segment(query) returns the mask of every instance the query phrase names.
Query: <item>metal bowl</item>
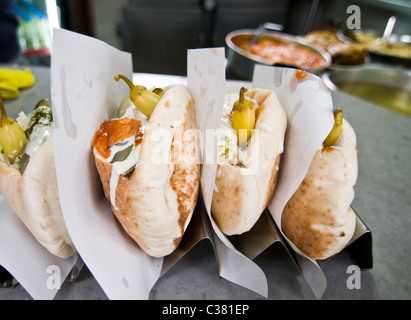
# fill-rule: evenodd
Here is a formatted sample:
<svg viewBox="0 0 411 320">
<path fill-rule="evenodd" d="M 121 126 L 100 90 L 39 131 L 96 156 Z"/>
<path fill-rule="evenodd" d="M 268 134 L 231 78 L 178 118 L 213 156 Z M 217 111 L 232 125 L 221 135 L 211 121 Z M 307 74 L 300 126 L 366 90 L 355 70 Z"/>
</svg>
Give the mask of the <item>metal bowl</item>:
<svg viewBox="0 0 411 320">
<path fill-rule="evenodd" d="M 249 52 L 239 47 L 240 44 L 251 40 L 255 33 L 255 29 L 243 29 L 234 31 L 228 34 L 225 39 L 227 47 L 227 69 L 238 77 L 245 80 L 251 80 L 253 75 L 255 65 L 260 64 L 274 66 L 282 66 L 302 69 L 314 74 L 321 75 L 326 68 L 330 66 L 331 62 L 331 57 L 328 52 L 314 46 L 301 37 L 274 31 L 266 31 L 262 37 L 279 41 L 287 45 L 298 46 L 305 48 L 310 52 L 319 55 L 325 59 L 325 62 L 323 67 L 316 69 L 303 68 L 295 64 L 290 63 L 286 64 L 278 63 L 274 63 L 269 60 Z"/>
<path fill-rule="evenodd" d="M 332 68 L 326 71 L 322 76 L 323 81 L 331 90 L 344 92 L 396 112 L 407 116 L 411 116 L 411 72 L 404 69 L 403 70 L 372 63 L 367 65 L 356 67 L 336 68 Z"/>
<path fill-rule="evenodd" d="M 370 44 L 373 38 L 375 41 L 383 36 L 374 30 L 362 30 L 360 31 L 353 32 L 352 37 L 356 42 L 363 43 L 366 47 L 371 59 L 371 61 L 381 63 L 399 66 L 402 66 L 406 68 L 411 68 L 411 57 L 407 55 L 407 57 L 396 55 L 394 51 L 390 52 L 389 46 L 393 49 L 397 46 L 409 47 L 407 52 L 411 49 L 411 44 L 403 39 L 407 39 L 407 35 L 400 36 L 393 33 L 389 38 L 387 43 L 383 43 L 388 46 L 384 51 L 379 51 L 377 47 L 372 47 Z M 361 36 L 369 38 L 367 42 L 361 42 Z"/>
</svg>

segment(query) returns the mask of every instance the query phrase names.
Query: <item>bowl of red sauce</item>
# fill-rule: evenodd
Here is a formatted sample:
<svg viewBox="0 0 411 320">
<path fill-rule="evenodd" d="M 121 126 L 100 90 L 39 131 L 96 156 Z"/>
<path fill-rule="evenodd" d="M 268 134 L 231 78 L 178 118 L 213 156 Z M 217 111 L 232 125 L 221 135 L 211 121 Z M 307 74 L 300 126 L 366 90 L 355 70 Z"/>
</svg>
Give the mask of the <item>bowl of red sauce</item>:
<svg viewBox="0 0 411 320">
<path fill-rule="evenodd" d="M 319 75 L 321 75 L 324 70 L 331 65 L 331 57 L 328 52 L 314 46 L 301 37 L 275 31 L 265 31 L 253 44 L 251 42 L 255 33 L 254 29 L 245 29 L 231 32 L 226 36 L 227 54 L 227 69 L 238 77 L 245 80 L 251 80 L 253 75 L 255 65 L 258 64 L 296 68 L 302 70 Z"/>
</svg>

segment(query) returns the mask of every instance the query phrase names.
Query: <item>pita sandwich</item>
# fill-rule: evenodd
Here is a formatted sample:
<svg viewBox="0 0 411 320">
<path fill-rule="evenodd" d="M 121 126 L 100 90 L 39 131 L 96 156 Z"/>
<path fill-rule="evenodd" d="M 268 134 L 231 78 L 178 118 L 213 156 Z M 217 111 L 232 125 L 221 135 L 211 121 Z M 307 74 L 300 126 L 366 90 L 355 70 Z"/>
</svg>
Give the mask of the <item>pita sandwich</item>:
<svg viewBox="0 0 411 320">
<path fill-rule="evenodd" d="M 13 165 L 9 164 L 6 157 L 0 158 L 0 192 L 11 207 L 35 238 L 51 253 L 61 258 L 67 258 L 73 255 L 76 251 L 65 224 L 59 200 L 55 167 L 54 150 L 53 125 L 51 119 L 51 110 L 49 105 L 43 105 L 36 108 L 31 115 L 27 116 L 21 112 L 17 120 L 28 135 L 28 143 L 21 155 L 19 155 Z"/>
<path fill-rule="evenodd" d="M 238 95 L 227 95 L 225 105 L 223 109 L 222 126 L 219 149 L 219 162 L 217 168 L 211 211 L 213 217 L 221 231 L 227 235 L 238 235 L 248 231 L 252 228 L 262 214 L 275 191 L 281 156 L 283 150 L 285 133 L 287 125 L 287 116 L 275 93 L 271 90 L 259 89 L 251 89 L 245 92 L 245 97 L 255 104 L 255 126 L 247 143 L 246 149 L 241 149 L 237 144 L 237 135 L 233 128 L 230 114 L 233 108 L 234 102 L 238 99 Z"/>
<path fill-rule="evenodd" d="M 185 85 L 173 85 L 164 89 L 161 98 L 148 118 L 130 100 L 123 115 L 103 123 L 93 140 L 93 153 L 96 165 L 102 184 L 105 196 L 110 202 L 113 213 L 131 238 L 135 241 L 144 252 L 153 257 L 161 257 L 172 253 L 178 246 L 191 219 L 198 197 L 200 173 L 199 144 L 195 110 L 192 97 Z M 117 132 L 126 131 L 136 122 L 138 128 L 130 134 L 126 134 L 115 143 L 104 150 L 111 150 L 110 156 L 105 158 L 99 150 L 98 133 L 104 125 L 120 123 Z M 124 150 L 128 150 L 128 155 L 118 160 L 114 158 Z"/>
<path fill-rule="evenodd" d="M 354 198 L 354 188 L 357 178 L 358 170 L 356 140 L 355 132 L 346 119 L 342 120 L 342 130 L 338 140 L 334 145 L 318 150 L 313 158 L 306 176 L 300 186 L 286 205 L 282 215 L 282 229 L 284 233 L 298 248 L 305 255 L 316 260 L 323 260 L 341 251 L 352 238 L 356 225 L 355 215 L 350 206 Z"/>
</svg>

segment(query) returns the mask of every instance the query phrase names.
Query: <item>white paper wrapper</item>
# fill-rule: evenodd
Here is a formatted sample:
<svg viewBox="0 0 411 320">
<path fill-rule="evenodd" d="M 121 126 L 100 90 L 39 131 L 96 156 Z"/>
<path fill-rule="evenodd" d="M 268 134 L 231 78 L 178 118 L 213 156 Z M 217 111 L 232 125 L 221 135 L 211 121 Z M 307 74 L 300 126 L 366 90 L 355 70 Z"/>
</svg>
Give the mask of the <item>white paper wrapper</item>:
<svg viewBox="0 0 411 320">
<path fill-rule="evenodd" d="M 55 150 L 57 178 L 61 203 L 65 220 L 72 239 L 80 255 L 102 288 L 110 299 L 147 299 L 152 287 L 159 277 L 172 267 L 187 251 L 199 241 L 206 238 L 212 242 L 218 258 L 221 276 L 260 293 L 266 297 L 268 289 L 264 273 L 250 260 L 239 253 L 219 234 L 222 239 L 216 237 L 205 212 L 200 207 L 195 211 L 194 216 L 178 249 L 166 258 L 154 258 L 147 256 L 125 232 L 112 213 L 109 202 L 105 199 L 90 147 L 93 136 L 102 121 L 112 118 L 121 100 L 129 94 L 128 86 L 122 85 L 113 80 L 116 74 L 123 74 L 130 78 L 132 74 L 131 55 L 120 51 L 98 40 L 63 30 L 54 30 L 54 38 L 51 74 L 53 114 L 55 118 Z M 208 74 L 203 75 L 201 84 L 206 86 L 206 92 L 197 90 L 207 99 L 214 96 L 214 108 L 201 110 L 210 113 L 223 106 L 225 60 L 223 50 L 199 51 L 211 55 L 215 58 L 209 62 L 195 61 L 196 71 L 208 70 Z M 200 129 L 219 127 L 221 120 L 220 116 L 210 120 L 198 110 L 198 124 L 207 124 Z M 133 75 L 137 83 L 150 87 L 144 80 L 144 75 Z M 210 176 L 210 182 L 203 183 L 209 191 L 214 188 L 214 176 Z M 192 83 L 198 81 L 198 73 L 187 76 L 187 82 Z M 153 86 L 165 86 L 164 79 L 162 83 L 154 83 Z M 191 92 L 196 103 L 196 96 Z"/>
<path fill-rule="evenodd" d="M 211 206 L 217 163 L 216 143 L 202 143 L 201 201 L 204 206 L 198 207 L 178 249 L 171 255 L 160 259 L 147 256 L 125 232 L 112 213 L 109 202 L 105 199 L 90 148 L 91 139 L 102 121 L 112 118 L 121 100 L 128 95 L 128 88 L 114 81 L 114 75 L 121 73 L 148 87 L 156 86 L 163 87 L 172 83 L 186 83 L 193 97 L 197 111 L 198 127 L 205 139 L 209 129 L 212 135 L 221 126 L 221 115 L 225 93 L 231 93 L 234 86 L 227 91 L 225 76 L 224 48 L 188 50 L 188 77 L 162 78 L 154 82 L 151 75 L 132 74 L 131 54 L 120 51 L 96 39 L 59 29 L 54 31 L 51 77 L 52 105 L 55 124 L 55 152 L 57 176 L 61 203 L 65 220 L 74 243 L 85 263 L 110 299 L 147 299 L 156 280 L 182 258 L 195 244 L 203 239 L 210 239 L 215 250 L 220 276 L 265 296 L 268 294 L 268 284 L 264 272 L 251 260 L 279 238 L 275 225 L 268 223 L 262 223 L 265 237 L 261 237 L 261 223 L 245 237 L 228 239 L 219 229 L 211 217 Z M 261 220 L 271 222 L 270 213 L 277 226 L 281 226 L 281 214 L 284 207 L 305 176 L 312 158 L 333 125 L 332 101 L 329 91 L 318 77 L 311 75 L 299 80 L 295 77 L 295 69 L 256 66 L 252 87 L 272 89 L 276 92 L 289 118 L 284 154 L 281 161 L 281 170 L 275 194 Z M 43 252 L 47 251 L 31 239 L 25 228 L 4 202 L 0 202 L 0 263 L 13 274 L 33 297 L 43 299 L 52 299 L 57 290 L 44 289 L 50 274 L 44 274 L 45 267 L 56 264 L 62 268 L 62 277 L 68 273 L 77 261 L 78 255 L 63 261 Z M 318 298 L 324 292 L 326 284 L 325 278 L 317 263 L 301 255 L 297 257 L 304 276 Z M 15 248 L 4 240 L 15 237 Z M 27 268 L 27 258 L 33 268 Z M 291 244 L 295 252 L 300 251 Z"/>
<path fill-rule="evenodd" d="M 281 215 L 286 204 L 302 182 L 308 170 L 312 160 L 317 150 L 322 148 L 322 143 L 332 128 L 334 122 L 332 97 L 329 90 L 320 78 L 312 74 L 301 77 L 296 76 L 297 70 L 287 68 L 256 66 L 253 79 L 253 87 L 273 90 L 277 95 L 288 116 L 288 125 L 285 142 L 284 151 L 281 162 L 281 168 L 276 190 L 268 208 L 277 225 L 281 230 Z M 297 258 L 303 274 L 316 296 L 321 298 L 326 286 L 325 277 L 316 261 L 309 259 L 304 255 L 290 242 L 291 247 L 298 253 Z"/>
<path fill-rule="evenodd" d="M 53 299 L 68 275 L 79 259 L 77 253 L 66 260 L 53 255 L 38 242 L 19 218 L 0 194 L 0 265 L 8 270 L 33 299 L 44 300 L 49 300 Z"/>
<path fill-rule="evenodd" d="M 225 89 L 225 67 L 224 50 L 220 48 L 189 50 L 187 84 L 195 102 L 199 129 L 203 136 L 202 151 L 201 198 L 212 228 L 208 227 L 203 216 L 197 218 L 204 232 L 199 232 L 194 239 L 186 237 L 186 245 L 167 258 L 163 268 L 164 259 L 150 258 L 126 235 L 112 213 L 108 202 L 103 195 L 98 175 L 94 165 L 90 148 L 90 141 L 101 122 L 112 117 L 119 103 L 128 93 L 128 88 L 113 81 L 114 75 L 121 73 L 131 78 L 132 70 L 130 54 L 119 51 L 100 41 L 62 30 L 55 30 L 52 66 L 52 103 L 56 126 L 55 132 L 56 144 L 56 167 L 61 201 L 66 222 L 73 240 L 81 256 L 109 298 L 133 299 L 138 298 L 147 298 L 152 287 L 158 278 L 186 253 L 199 239 L 208 238 L 213 242 L 221 276 L 266 297 L 268 286 L 264 273 L 251 259 L 237 250 L 218 228 L 211 217 L 211 205 L 217 162 L 216 144 L 204 142 L 211 131 L 211 139 L 218 139 L 213 134 L 220 128 Z M 295 70 L 278 68 L 269 70 L 257 68 L 253 86 L 274 89 L 285 108 L 289 118 L 289 127 L 282 162 L 282 167 L 276 193 L 268 208 L 278 226 L 283 207 L 302 181 L 308 169 L 311 159 L 332 127 L 333 120 L 331 95 L 321 81 L 311 74 L 299 81 L 295 76 Z M 314 261 L 302 262 L 308 266 L 302 269 L 307 279 L 311 279 L 315 292 L 321 294 L 325 287 L 321 271 Z M 154 84 L 162 87 L 167 83 Z M 295 153 L 293 148 L 298 148 L 299 152 Z M 194 222 L 190 229 L 196 228 Z"/>
<path fill-rule="evenodd" d="M 120 51 L 100 41 L 74 33 L 59 29 L 54 31 L 54 37 L 51 71 L 52 105 L 55 124 L 55 149 L 57 178 L 62 209 L 70 235 L 78 251 L 85 263 L 110 299 L 147 299 L 151 288 L 159 277 L 163 260 L 150 257 L 144 253 L 124 231 L 112 213 L 109 202 L 104 198 L 98 174 L 95 167 L 90 145 L 95 132 L 102 121 L 112 118 L 121 100 L 128 95 L 128 87 L 115 82 L 114 75 L 123 74 L 131 78 L 132 74 L 132 64 L 131 55 Z"/>
<path fill-rule="evenodd" d="M 201 197 L 215 233 L 217 237 L 214 237 L 214 246 L 216 253 L 220 276 L 265 296 L 268 294 L 268 284 L 264 273 L 251 259 L 239 252 L 219 229 L 211 216 L 211 205 L 215 182 L 215 178 L 217 167 L 217 142 L 219 137 L 214 135 L 221 128 L 221 118 L 226 90 L 225 71 L 225 57 L 223 48 L 188 50 L 188 68 L 187 75 L 188 87 L 193 97 L 197 112 L 198 126 L 203 138 L 201 147 L 202 155 L 202 168 L 200 180 L 201 192 Z"/>
</svg>

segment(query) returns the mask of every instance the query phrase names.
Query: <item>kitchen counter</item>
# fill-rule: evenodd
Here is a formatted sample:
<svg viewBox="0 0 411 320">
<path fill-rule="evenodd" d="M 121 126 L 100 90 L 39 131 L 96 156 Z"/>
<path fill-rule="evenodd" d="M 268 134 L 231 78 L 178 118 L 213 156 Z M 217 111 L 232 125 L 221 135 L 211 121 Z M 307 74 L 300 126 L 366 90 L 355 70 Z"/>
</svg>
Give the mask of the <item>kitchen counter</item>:
<svg viewBox="0 0 411 320">
<path fill-rule="evenodd" d="M 327 279 L 327 288 L 321 299 L 411 299 L 411 274 L 408 270 L 411 258 L 408 246 L 411 242 L 411 144 L 411 118 L 393 112 L 363 101 L 340 92 L 333 92 L 334 105 L 342 108 L 344 117 L 349 121 L 356 132 L 358 141 L 359 175 L 355 190 L 356 194 L 352 206 L 364 222 L 372 232 L 373 248 L 373 268 L 361 271 L 361 289 L 351 289 L 347 288 L 347 281 L 351 273 L 347 273 L 347 267 L 354 264 L 345 250 L 321 265 Z M 208 240 L 203 240 L 192 249 L 173 267 L 160 278 L 152 289 L 149 299 L 264 299 L 264 297 L 219 277 L 212 245 Z M 268 299 L 315 299 L 314 295 L 295 264 L 281 246 L 273 245 L 254 260 L 267 275 L 269 287 Z M 56 296 L 55 300 L 98 299 L 108 298 L 85 265 L 75 281 L 65 281 Z M 35 86 L 22 92 L 19 99 L 4 102 L 10 116 L 16 116 L 19 109 L 30 111 L 36 102 L 46 96 L 50 96 L 50 85 L 49 68 L 31 67 L 37 79 Z M 0 299 L 32 299 L 25 289 L 18 285 L 13 288 L 0 288 Z"/>
</svg>

